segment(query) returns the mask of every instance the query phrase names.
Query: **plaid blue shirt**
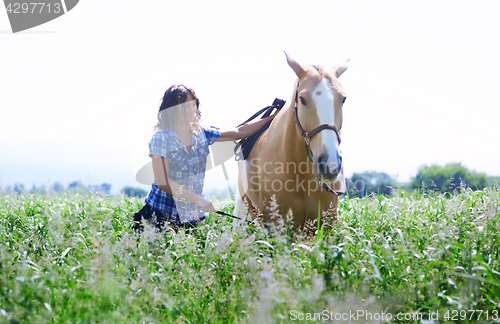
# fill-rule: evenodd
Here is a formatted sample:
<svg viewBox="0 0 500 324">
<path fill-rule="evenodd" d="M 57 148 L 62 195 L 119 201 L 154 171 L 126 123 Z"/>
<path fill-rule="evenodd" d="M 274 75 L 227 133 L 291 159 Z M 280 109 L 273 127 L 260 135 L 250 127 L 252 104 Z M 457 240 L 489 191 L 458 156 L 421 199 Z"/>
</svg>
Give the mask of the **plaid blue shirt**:
<svg viewBox="0 0 500 324">
<path fill-rule="evenodd" d="M 168 177 L 178 183 L 186 189 L 195 193 L 200 196 L 204 197 L 203 189 L 206 166 L 206 159 L 209 152 L 208 146 L 212 144 L 220 137 L 221 133 L 218 128 L 212 127 L 206 128 L 200 125 L 200 135 L 192 131 L 192 141 L 191 152 L 190 154 L 173 129 L 169 128 L 156 131 L 153 135 L 149 145 L 149 156 L 156 155 L 165 158 L 168 162 L 169 169 L 168 173 Z M 183 223 L 195 223 L 207 217 L 194 202 L 179 199 L 159 189 L 155 181 L 152 185 L 152 188 L 145 200 L 146 203 L 162 212 L 170 218 Z"/>
</svg>

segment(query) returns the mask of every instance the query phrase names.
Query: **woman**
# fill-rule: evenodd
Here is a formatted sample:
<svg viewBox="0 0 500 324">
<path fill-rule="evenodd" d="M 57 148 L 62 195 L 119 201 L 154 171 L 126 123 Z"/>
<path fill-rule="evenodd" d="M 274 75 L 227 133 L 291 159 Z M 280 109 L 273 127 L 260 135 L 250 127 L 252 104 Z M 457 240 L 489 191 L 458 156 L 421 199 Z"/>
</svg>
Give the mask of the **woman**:
<svg viewBox="0 0 500 324">
<path fill-rule="evenodd" d="M 166 90 L 159 108 L 157 125 L 149 145 L 149 154 L 152 159 L 153 170 L 155 180 L 149 193 L 145 200 L 145 206 L 134 215 L 134 229 L 139 230 L 143 219 L 154 221 L 158 229 L 162 228 L 167 220 L 174 228 L 181 227 L 193 227 L 200 221 L 206 218 L 207 214 L 215 211 L 213 204 L 203 196 L 203 188 L 206 164 L 206 158 L 209 152 L 208 146 L 216 141 L 240 140 L 254 134 L 268 121 L 273 118 L 276 114 L 249 124 L 242 125 L 236 129 L 222 132 L 217 128 L 211 127 L 205 127 L 201 125 L 201 114 L 199 108 L 199 100 L 194 91 L 185 85 L 174 85 Z"/>
</svg>

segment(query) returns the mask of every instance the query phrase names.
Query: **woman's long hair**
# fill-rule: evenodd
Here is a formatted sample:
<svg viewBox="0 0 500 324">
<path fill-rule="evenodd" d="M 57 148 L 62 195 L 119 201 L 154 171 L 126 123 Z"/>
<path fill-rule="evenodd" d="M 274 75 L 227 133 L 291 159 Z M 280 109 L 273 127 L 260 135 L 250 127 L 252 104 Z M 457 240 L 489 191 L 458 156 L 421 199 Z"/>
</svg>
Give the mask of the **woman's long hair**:
<svg viewBox="0 0 500 324">
<path fill-rule="evenodd" d="M 186 102 L 188 94 L 191 94 L 196 103 L 195 119 L 189 124 L 198 135 L 201 121 L 201 113 L 199 109 L 199 99 L 191 88 L 181 84 L 179 85 L 175 84 L 167 89 L 160 103 L 159 111 L 157 116 L 158 122 L 154 128 L 154 131 L 167 128 L 173 128 L 178 122 L 178 118 L 181 118 L 180 113 L 182 113 L 182 117 L 186 120 L 188 119 L 186 108 L 183 104 Z"/>
</svg>

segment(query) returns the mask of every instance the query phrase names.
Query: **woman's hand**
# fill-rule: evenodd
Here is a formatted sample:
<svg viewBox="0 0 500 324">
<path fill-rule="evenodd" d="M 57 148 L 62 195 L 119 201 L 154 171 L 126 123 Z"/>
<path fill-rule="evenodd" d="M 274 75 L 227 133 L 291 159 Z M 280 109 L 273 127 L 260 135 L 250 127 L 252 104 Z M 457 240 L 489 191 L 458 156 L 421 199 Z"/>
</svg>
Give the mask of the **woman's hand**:
<svg viewBox="0 0 500 324">
<path fill-rule="evenodd" d="M 215 211 L 215 209 L 211 201 L 208 200 L 201 197 L 198 198 L 195 203 L 200 207 L 202 211 L 210 213 L 214 213 Z"/>
<path fill-rule="evenodd" d="M 265 118 L 250 122 L 250 123 L 239 126 L 236 130 L 225 131 L 221 132 L 221 136 L 216 140 L 220 142 L 232 140 L 231 141 L 244 139 L 254 134 L 261 129 L 264 124 L 273 119 L 277 116 L 280 111 L 278 109 L 275 113 Z"/>
</svg>

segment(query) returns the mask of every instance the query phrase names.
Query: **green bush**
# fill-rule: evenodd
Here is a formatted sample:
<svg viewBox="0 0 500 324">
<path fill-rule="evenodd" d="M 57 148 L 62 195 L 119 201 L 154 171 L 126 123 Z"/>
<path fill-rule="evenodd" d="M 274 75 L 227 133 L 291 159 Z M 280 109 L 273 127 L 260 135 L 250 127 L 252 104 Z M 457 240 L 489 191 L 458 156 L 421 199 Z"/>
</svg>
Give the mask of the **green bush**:
<svg viewBox="0 0 500 324">
<path fill-rule="evenodd" d="M 500 186 L 500 176 L 491 176 L 487 178 L 489 179 L 489 185 L 490 187 L 497 186 L 497 187 Z"/>
<path fill-rule="evenodd" d="M 138 198 L 145 197 L 148 193 L 148 192 L 139 188 L 129 187 L 131 186 L 127 186 L 122 189 L 122 193 L 128 196 L 129 197 L 140 197 Z"/>
<path fill-rule="evenodd" d="M 485 173 L 477 173 L 473 171 L 470 171 L 459 163 L 451 163 L 444 166 L 434 165 L 420 167 L 416 175 L 412 180 L 411 185 L 413 189 L 423 187 L 443 193 L 447 192 L 449 193 L 454 191 L 462 186 L 471 188 L 473 190 L 480 190 L 489 186 L 490 181 L 489 180 Z"/>
<path fill-rule="evenodd" d="M 396 186 L 395 181 L 386 173 L 370 171 L 361 173 L 354 173 L 350 179 L 347 179 L 347 185 L 349 197 L 353 198 L 358 197 L 362 198 L 366 195 L 375 194 L 390 195 Z"/>
</svg>

